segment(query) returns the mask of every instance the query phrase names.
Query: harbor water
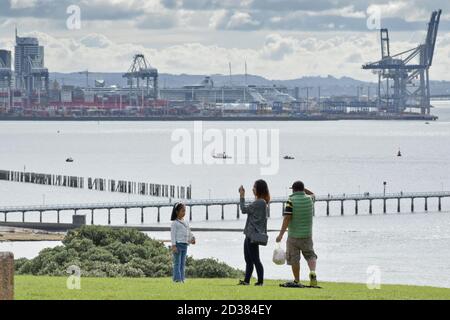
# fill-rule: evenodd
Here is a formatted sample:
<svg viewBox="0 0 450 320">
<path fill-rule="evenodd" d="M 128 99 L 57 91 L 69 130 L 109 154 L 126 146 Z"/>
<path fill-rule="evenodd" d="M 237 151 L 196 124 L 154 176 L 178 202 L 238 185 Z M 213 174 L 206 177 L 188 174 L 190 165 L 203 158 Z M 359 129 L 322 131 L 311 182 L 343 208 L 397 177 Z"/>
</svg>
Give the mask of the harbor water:
<svg viewBox="0 0 450 320">
<path fill-rule="evenodd" d="M 286 196 L 293 181 L 300 179 L 318 194 L 382 193 L 386 182 L 386 192 L 414 192 L 450 190 L 450 102 L 435 102 L 433 113 L 440 117 L 439 121 L 428 123 L 421 121 L 353 121 L 309 122 L 205 122 L 203 128 L 224 131 L 228 129 L 279 129 L 280 140 L 279 171 L 274 175 L 261 177 L 261 166 L 251 164 L 233 165 L 178 165 L 173 162 L 172 151 L 176 143 L 170 140 L 174 130 L 182 128 L 192 132 L 195 124 L 188 122 L 0 122 L 0 170 L 11 170 L 47 173 L 179 185 L 192 185 L 193 199 L 224 198 L 235 198 L 242 183 L 250 193 L 253 181 L 262 178 L 267 179 L 273 196 Z M 380 270 L 382 283 L 399 283 L 450 287 L 450 199 L 443 199 L 443 212 L 437 212 L 437 200 L 430 200 L 428 213 L 424 212 L 423 200 L 416 201 L 416 214 L 409 213 L 410 203 L 404 202 L 401 215 L 396 213 L 396 202 L 388 203 L 389 214 L 382 215 L 382 203 L 374 203 L 374 216 L 368 216 L 368 205 L 360 203 L 360 216 L 354 216 L 354 204 L 346 203 L 346 217 L 340 217 L 339 203 L 332 207 L 332 217 L 325 217 L 325 205 L 316 207 L 315 241 L 319 258 L 318 271 L 321 279 L 346 282 L 366 282 L 368 268 L 375 266 Z M 83 190 L 40 186 L 0 181 L 0 206 L 47 204 L 87 203 L 153 200 L 148 197 Z M 190 249 L 190 254 L 197 258 L 213 257 L 243 269 L 243 235 L 239 233 L 197 233 L 198 245 Z M 204 208 L 194 208 L 194 227 L 243 228 L 244 220 L 235 221 L 236 207 L 227 207 L 226 220 L 221 222 L 219 208 L 211 209 L 209 222 L 204 221 Z M 11 250 L 18 257 L 34 257 L 43 248 L 59 243 L 0 243 L 0 251 Z M 273 243 L 262 249 L 267 277 L 275 279 L 290 279 L 289 268 L 272 265 L 271 258 L 273 247 Z M 277 229 L 281 224 L 281 207 L 273 206 L 270 228 Z M 130 210 L 129 224 L 140 224 L 139 211 Z M 146 224 L 156 225 L 155 212 L 148 210 L 146 214 Z M 123 224 L 123 216 L 118 209 L 113 216 L 113 224 Z M 150 233 L 152 237 L 163 240 L 169 239 L 168 233 Z M 161 225 L 168 225 L 170 212 L 165 209 Z M 98 223 L 106 223 L 106 212 L 98 212 Z M 54 221 L 55 215 L 50 213 L 44 217 L 46 221 Z M 285 155 L 294 156 L 295 160 L 282 160 Z M 20 219 L 19 215 L 10 214 L 7 219 Z M 62 221 L 70 221 L 71 215 L 67 212 Z M 30 215 L 30 221 L 37 221 L 38 215 Z M 73 164 L 64 161 L 70 157 L 74 159 Z M 400 148 L 403 157 L 396 157 Z M 271 234 L 272 241 L 277 234 Z"/>
</svg>

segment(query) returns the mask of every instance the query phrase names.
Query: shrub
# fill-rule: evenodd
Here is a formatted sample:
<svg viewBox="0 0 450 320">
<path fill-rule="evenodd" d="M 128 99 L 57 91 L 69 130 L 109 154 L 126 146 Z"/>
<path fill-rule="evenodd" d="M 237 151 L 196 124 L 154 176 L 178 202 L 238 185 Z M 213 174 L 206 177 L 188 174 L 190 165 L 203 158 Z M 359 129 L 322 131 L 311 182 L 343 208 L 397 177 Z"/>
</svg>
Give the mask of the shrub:
<svg viewBox="0 0 450 320">
<path fill-rule="evenodd" d="M 114 229 L 109 227 L 95 226 L 84 226 L 79 229 L 68 232 L 63 241 L 63 246 L 42 250 L 36 258 L 30 260 L 24 259 L 16 260 L 15 266 L 17 274 L 60 276 L 68 276 L 67 268 L 74 265 L 80 267 L 82 276 L 97 277 L 170 277 L 172 272 L 172 256 L 163 243 L 151 239 L 146 235 L 134 229 Z M 187 260 L 186 272 L 189 277 L 204 278 L 225 278 L 241 276 L 242 272 L 214 259 L 195 260 L 189 256 Z"/>
</svg>

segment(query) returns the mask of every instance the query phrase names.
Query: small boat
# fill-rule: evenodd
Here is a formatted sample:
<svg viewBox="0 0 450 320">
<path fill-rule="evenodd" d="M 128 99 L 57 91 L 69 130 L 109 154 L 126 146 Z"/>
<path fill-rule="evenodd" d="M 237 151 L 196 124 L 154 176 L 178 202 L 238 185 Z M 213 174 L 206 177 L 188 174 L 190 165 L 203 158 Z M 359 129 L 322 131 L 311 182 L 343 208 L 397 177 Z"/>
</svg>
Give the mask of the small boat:
<svg viewBox="0 0 450 320">
<path fill-rule="evenodd" d="M 224 152 L 225 153 L 213 155 L 213 158 L 216 159 L 220 159 L 227 160 L 225 159 L 229 159 L 233 158 L 229 156 Z"/>
<path fill-rule="evenodd" d="M 282 159 L 287 160 L 295 160 L 295 158 L 291 156 L 286 156 Z"/>
<path fill-rule="evenodd" d="M 69 163 L 73 163 L 74 161 L 74 159 L 73 158 L 70 158 L 66 159 L 66 162 Z"/>
<path fill-rule="evenodd" d="M 397 157 L 402 157 L 402 153 L 400 149 L 397 155 Z"/>
</svg>

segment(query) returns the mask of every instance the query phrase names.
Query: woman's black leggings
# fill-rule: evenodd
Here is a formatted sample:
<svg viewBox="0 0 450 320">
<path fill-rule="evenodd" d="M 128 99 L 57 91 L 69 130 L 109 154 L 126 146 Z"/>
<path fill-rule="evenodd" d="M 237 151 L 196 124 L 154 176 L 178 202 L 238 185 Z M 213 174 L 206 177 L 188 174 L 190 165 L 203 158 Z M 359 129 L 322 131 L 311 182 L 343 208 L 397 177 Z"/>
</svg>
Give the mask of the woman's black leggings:
<svg viewBox="0 0 450 320">
<path fill-rule="evenodd" d="M 246 271 L 245 282 L 249 284 L 255 267 L 257 272 L 258 280 L 259 284 L 264 282 L 264 268 L 260 260 L 259 245 L 251 243 L 251 240 L 247 237 L 244 244 L 244 251 L 246 266 Z"/>
</svg>

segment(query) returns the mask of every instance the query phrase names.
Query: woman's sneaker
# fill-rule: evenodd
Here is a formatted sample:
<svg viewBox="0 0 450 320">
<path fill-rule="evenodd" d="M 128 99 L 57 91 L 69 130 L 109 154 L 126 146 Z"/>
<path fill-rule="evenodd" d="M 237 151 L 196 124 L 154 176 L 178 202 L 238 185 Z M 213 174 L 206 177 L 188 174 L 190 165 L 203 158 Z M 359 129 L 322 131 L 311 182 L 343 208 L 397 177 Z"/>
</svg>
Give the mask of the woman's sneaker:
<svg viewBox="0 0 450 320">
<path fill-rule="evenodd" d="M 318 285 L 317 276 L 315 272 L 311 272 L 309 276 L 310 278 L 310 286 L 313 287 L 317 287 Z"/>
</svg>

